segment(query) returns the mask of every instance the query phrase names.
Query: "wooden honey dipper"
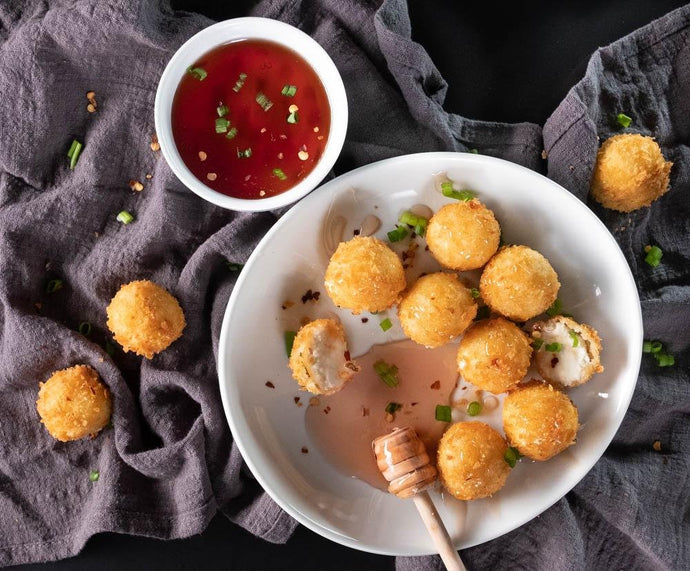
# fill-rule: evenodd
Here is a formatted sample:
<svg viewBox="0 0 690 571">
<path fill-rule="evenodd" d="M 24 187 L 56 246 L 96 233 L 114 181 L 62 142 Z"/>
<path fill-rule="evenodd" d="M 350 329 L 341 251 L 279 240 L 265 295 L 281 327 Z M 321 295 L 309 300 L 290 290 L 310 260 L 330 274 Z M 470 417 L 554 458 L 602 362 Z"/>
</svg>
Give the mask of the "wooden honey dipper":
<svg viewBox="0 0 690 571">
<path fill-rule="evenodd" d="M 437 474 L 436 468 L 431 463 L 423 443 L 412 427 L 397 428 L 390 433 L 376 438 L 373 442 L 373 448 L 379 469 L 389 483 L 388 491 L 401 498 L 412 498 L 419 513 L 435 545 L 444 564 L 449 571 L 465 571 L 465 568 L 433 503 L 426 489 L 435 482 Z"/>
</svg>

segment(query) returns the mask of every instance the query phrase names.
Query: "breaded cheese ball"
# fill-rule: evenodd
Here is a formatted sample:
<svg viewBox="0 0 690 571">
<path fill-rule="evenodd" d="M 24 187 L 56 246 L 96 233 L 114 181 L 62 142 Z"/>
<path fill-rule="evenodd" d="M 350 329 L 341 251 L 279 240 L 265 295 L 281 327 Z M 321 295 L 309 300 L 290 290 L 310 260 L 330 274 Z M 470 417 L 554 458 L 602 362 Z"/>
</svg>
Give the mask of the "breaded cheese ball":
<svg viewBox="0 0 690 571">
<path fill-rule="evenodd" d="M 547 259 L 540 253 L 526 246 L 518 245 L 503 248 L 491 259 L 484 269 L 480 279 L 479 288 L 483 299 L 490 309 L 515 321 L 523 322 L 542 313 L 551 306 L 557 297 L 560 286 L 557 274 Z"/>
<path fill-rule="evenodd" d="M 602 372 L 604 369 L 600 362 L 601 342 L 596 330 L 585 324 L 580 324 L 570 318 L 563 316 L 557 316 L 545 321 L 536 322 L 532 326 L 532 336 L 539 341 L 539 347 L 534 356 L 535 364 L 537 369 L 544 379 L 561 387 L 573 387 L 587 382 L 596 373 Z"/>
<path fill-rule="evenodd" d="M 565 394 L 547 383 L 532 381 L 507 394 L 503 406 L 503 421 L 504 431 L 510 443 L 523 455 L 535 460 L 543 461 L 551 458 L 575 443 L 578 426 L 578 410 Z"/>
<path fill-rule="evenodd" d="M 404 333 L 415 342 L 428 347 L 438 347 L 451 341 L 463 332 L 472 322 L 477 312 L 477 307 L 470 290 L 463 285 L 455 274 L 440 272 L 421 276 L 403 297 L 398 308 L 398 316 Z"/>
<path fill-rule="evenodd" d="M 325 275 L 325 289 L 336 306 L 351 310 L 355 316 L 363 311 L 375 313 L 389 308 L 399 301 L 401 292 L 405 289 L 406 281 L 403 266 L 398 256 L 383 242 L 373 237 L 362 237 L 358 236 L 346 242 L 340 243 L 330 260 Z"/>
<path fill-rule="evenodd" d="M 303 389 L 315 394 L 332 394 L 341 389 L 354 375 L 359 369 L 355 363 L 350 360 L 344 330 L 340 322 L 335 319 L 317 319 L 302 327 L 296 335 L 288 364 L 295 379 Z"/>
<path fill-rule="evenodd" d="M 461 201 L 445 205 L 430 219 L 426 233 L 426 239 L 430 252 L 444 267 L 462 271 L 480 268 L 495 254 L 499 246 L 501 230 L 493 212 L 476 199 L 467 202 Z"/>
<path fill-rule="evenodd" d="M 599 149 L 591 183 L 591 192 L 594 199 L 601 203 L 604 207 L 623 212 L 629 212 L 648 205 L 668 191 L 670 170 L 673 163 L 665 160 L 659 146 L 653 138 L 637 134 L 621 134 L 608 138 Z"/>
<path fill-rule="evenodd" d="M 459 345 L 457 356 L 458 369 L 463 378 L 477 387 L 495 394 L 503 393 L 517 386 L 525 376 L 530 365 L 532 350 L 529 338 L 517 325 L 501 317 L 478 321 L 468 329 Z"/>
<path fill-rule="evenodd" d="M 90 435 L 94 436 L 110 422 L 112 407 L 111 395 L 107 387 L 100 381 L 98 373 L 88 365 L 77 365 L 63 370 L 55 371 L 45 383 L 41 383 L 36 404 L 37 410 L 42 422 L 50 434 L 56 439 L 64 442 L 79 439 Z"/>
<path fill-rule="evenodd" d="M 453 424 L 444 434 L 438 446 L 437 464 L 442 484 L 456 498 L 462 500 L 472 500 L 490 496 L 503 487 L 511 469 L 505 458 L 508 446 L 501 434 L 483 422 L 472 421 Z"/>
<path fill-rule="evenodd" d="M 140 280 L 123 285 L 113 298 L 106 310 L 108 318 L 107 325 L 116 340 L 125 351 L 131 351 L 150 359 L 156 354 L 164 350 L 180 337 L 186 324 L 184 314 L 176 298 L 159 285 L 147 280 Z"/>
</svg>

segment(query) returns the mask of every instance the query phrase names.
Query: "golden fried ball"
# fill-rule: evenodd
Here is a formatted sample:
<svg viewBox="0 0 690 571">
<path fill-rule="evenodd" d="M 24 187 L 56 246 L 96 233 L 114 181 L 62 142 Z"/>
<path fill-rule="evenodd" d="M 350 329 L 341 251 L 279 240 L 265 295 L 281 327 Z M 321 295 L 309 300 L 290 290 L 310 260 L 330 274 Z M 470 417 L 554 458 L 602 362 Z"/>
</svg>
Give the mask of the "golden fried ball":
<svg viewBox="0 0 690 571">
<path fill-rule="evenodd" d="M 108 318 L 107 325 L 116 340 L 124 349 L 149 358 L 164 350 L 180 337 L 186 324 L 184 314 L 176 298 L 159 285 L 147 280 L 134 281 L 122 286 L 113 298 L 106 310 Z"/>
<path fill-rule="evenodd" d="M 566 395 L 549 384 L 534 381 L 520 387 L 507 395 L 503 405 L 503 426 L 509 442 L 523 455 L 535 460 L 548 460 L 575 443 L 578 426 L 578 410 Z"/>
<path fill-rule="evenodd" d="M 477 307 L 470 290 L 463 285 L 455 274 L 439 272 L 420 277 L 405 295 L 399 305 L 398 316 L 404 333 L 415 342 L 429 347 L 437 347 L 447 343 L 462 333 L 472 322 L 477 312 Z"/>
<path fill-rule="evenodd" d="M 603 143 L 598 152 L 591 185 L 592 196 L 605 207 L 622 212 L 629 212 L 649 205 L 669 189 L 669 173 L 673 163 L 665 160 L 659 146 L 653 138 L 636 134 L 620 134 L 609 138 Z"/>
<path fill-rule="evenodd" d="M 532 349 L 529 338 L 517 325 L 501 317 L 485 320 L 481 320 L 468 329 L 460 343 L 457 356 L 458 370 L 465 380 L 479 388 L 497 394 L 505 392 L 515 387 L 525 376 L 530 364 Z"/>
<path fill-rule="evenodd" d="M 406 285 L 404 270 L 398 256 L 383 242 L 373 237 L 363 237 L 359 236 L 340 244 L 331 258 L 325 273 L 325 287 L 328 294 L 337 306 L 351 310 L 356 315 L 364 311 L 375 313 L 389 308 L 399 301 L 400 295 Z"/>
<path fill-rule="evenodd" d="M 526 246 L 519 245 L 502 248 L 489 262 L 484 269 L 480 281 L 480 290 L 482 298 L 491 309 L 515 321 L 525 321 L 542 313 L 551 306 L 557 297 L 560 285 L 557 275 L 547 259 L 538 252 Z"/>
<path fill-rule="evenodd" d="M 484 423 L 475 421 L 453 424 L 444 434 L 438 446 L 437 464 L 442 484 L 453 496 L 461 500 L 472 500 L 490 496 L 504 486 L 511 469 L 504 457 L 508 447 L 506 442 L 500 433 Z"/>
<path fill-rule="evenodd" d="M 110 422 L 112 407 L 111 396 L 108 389 L 100 380 L 97 372 L 88 365 L 77 365 L 53 373 L 45 383 L 41 383 L 36 404 L 41 421 L 52 436 L 56 439 L 63 442 L 82 438 L 89 435 L 95 435 Z"/>
<path fill-rule="evenodd" d="M 302 327 L 297 334 L 295 338 L 289 360 L 289 366 L 295 379 L 303 389 L 315 394 L 333 394 L 342 388 L 346 382 L 350 380 L 358 370 L 357 365 L 350 360 L 344 330 L 340 322 L 335 319 L 317 319 Z"/>
<path fill-rule="evenodd" d="M 432 255 L 445 267 L 462 271 L 480 268 L 494 255 L 498 248 L 500 240 L 500 227 L 492 211 L 474 198 L 467 202 L 457 202 L 443 206 L 429 221 L 426 233 L 426 240 Z"/>
</svg>

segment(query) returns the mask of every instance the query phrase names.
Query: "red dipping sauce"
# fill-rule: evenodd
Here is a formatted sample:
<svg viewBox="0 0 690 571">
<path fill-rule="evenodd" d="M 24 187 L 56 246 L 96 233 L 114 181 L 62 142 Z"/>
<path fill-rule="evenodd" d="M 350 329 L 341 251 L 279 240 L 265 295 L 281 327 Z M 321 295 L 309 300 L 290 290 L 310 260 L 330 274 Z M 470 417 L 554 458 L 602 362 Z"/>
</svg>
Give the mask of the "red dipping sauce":
<svg viewBox="0 0 690 571">
<path fill-rule="evenodd" d="M 329 134 L 331 115 L 326 92 L 317 74 L 302 57 L 280 44 L 261 40 L 239 40 L 221 46 L 203 55 L 188 71 L 180 82 L 174 97 L 171 115 L 173 136 L 182 160 L 197 178 L 211 188 L 223 194 L 242 199 L 261 199 L 280 194 L 295 186 L 313 170 L 323 153 Z"/>
</svg>

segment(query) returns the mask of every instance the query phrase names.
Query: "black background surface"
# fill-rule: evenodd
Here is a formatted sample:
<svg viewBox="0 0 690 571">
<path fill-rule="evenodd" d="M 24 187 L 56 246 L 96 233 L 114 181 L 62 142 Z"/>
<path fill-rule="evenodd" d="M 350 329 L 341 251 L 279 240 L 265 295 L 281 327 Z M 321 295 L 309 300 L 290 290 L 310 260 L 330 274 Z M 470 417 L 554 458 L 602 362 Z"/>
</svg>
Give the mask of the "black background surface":
<svg viewBox="0 0 690 571">
<path fill-rule="evenodd" d="M 542 125 L 570 89 L 584 74 L 589 57 L 596 48 L 607 44 L 683 4 L 679 1 L 665 0 L 549 1 L 513 2 L 507 6 L 497 2 L 464 2 L 457 0 L 409 0 L 413 38 L 424 46 L 449 85 L 445 109 L 472 119 L 512 122 L 531 121 Z M 201 535 L 182 540 L 166 541 L 113 534 L 100 534 L 92 538 L 79 556 L 59 562 L 12 567 L 22 571 L 177 569 L 288 569 L 314 570 L 335 569 L 382 570 L 395 568 L 393 558 L 368 554 L 344 547 L 324 539 L 301 526 L 286 545 L 273 545 L 253 537 L 218 514 Z M 255 3 L 249 0 L 231 1 L 207 0 L 172 0 L 174 9 L 201 12 L 215 20 L 246 15 Z"/>
</svg>

